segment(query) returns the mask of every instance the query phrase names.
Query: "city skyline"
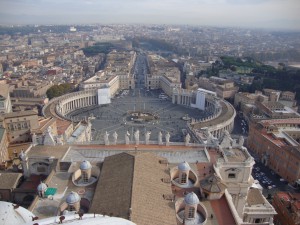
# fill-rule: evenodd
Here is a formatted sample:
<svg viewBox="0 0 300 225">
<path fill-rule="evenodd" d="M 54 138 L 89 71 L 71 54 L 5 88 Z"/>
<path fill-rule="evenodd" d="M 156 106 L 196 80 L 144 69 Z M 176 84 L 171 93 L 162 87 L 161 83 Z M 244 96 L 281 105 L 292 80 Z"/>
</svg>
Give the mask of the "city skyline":
<svg viewBox="0 0 300 225">
<path fill-rule="evenodd" d="M 204 0 L 186 0 L 188 1 L 176 0 L 153 1 L 147 0 L 129 0 L 125 1 L 117 0 L 104 0 L 100 1 L 94 0 L 64 0 L 58 1 L 40 0 L 36 1 L 30 0 L 18 0 L 12 1 L 6 0 L 2 0 L 0 4 L 0 16 L 2 24 L 76 24 L 99 23 L 133 23 L 156 24 L 186 24 L 193 25 L 239 27 L 293 30 L 300 30 L 300 17 L 296 14 L 300 9 L 300 4 L 295 0 L 218 0 L 214 1 Z"/>
</svg>

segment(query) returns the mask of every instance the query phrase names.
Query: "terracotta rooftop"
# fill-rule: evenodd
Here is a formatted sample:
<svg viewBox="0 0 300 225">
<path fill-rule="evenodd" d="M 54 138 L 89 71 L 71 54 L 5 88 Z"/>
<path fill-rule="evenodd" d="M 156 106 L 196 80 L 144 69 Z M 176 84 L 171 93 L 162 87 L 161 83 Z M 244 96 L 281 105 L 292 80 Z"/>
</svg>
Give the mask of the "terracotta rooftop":
<svg viewBox="0 0 300 225">
<path fill-rule="evenodd" d="M 20 117 L 27 116 L 31 116 L 36 115 L 36 117 L 38 113 L 32 110 L 30 110 L 26 111 L 14 112 L 5 114 L 4 117 L 5 119 L 10 118 Z"/>
<path fill-rule="evenodd" d="M 9 145 L 8 148 L 9 157 L 12 158 L 14 158 L 14 153 L 15 151 L 18 155 L 22 150 L 26 151 L 30 145 L 30 143 L 25 143 L 21 144 L 17 144 Z"/>
<path fill-rule="evenodd" d="M 73 122 L 65 120 L 57 119 L 56 122 L 57 130 L 57 134 L 60 135 L 64 134 L 64 133 L 67 129 L 72 123 Z"/>
<path fill-rule="evenodd" d="M 46 128 L 54 123 L 55 123 L 56 119 L 54 118 L 45 118 L 47 119 L 43 119 L 39 120 L 39 128 L 33 130 L 30 132 L 37 134 L 42 134 L 46 129 Z"/>
<path fill-rule="evenodd" d="M 283 124 L 298 124 L 299 126 L 300 122 L 300 118 L 290 118 L 286 119 L 280 119 L 264 120 L 259 123 L 266 125 L 266 126 L 270 125 Z"/>
<path fill-rule="evenodd" d="M 168 178 L 170 174 L 166 173 L 166 165 L 158 163 L 161 158 L 151 153 L 141 153 L 135 154 L 121 153 L 106 158 L 103 164 L 102 170 L 99 181 L 97 185 L 94 197 L 89 211 L 92 213 L 105 213 L 109 215 L 118 216 L 127 219 L 131 218 L 134 223 L 144 225 L 172 225 L 176 224 L 176 220 L 174 207 L 174 203 L 164 199 L 162 195 L 172 195 L 170 184 L 161 182 L 161 178 Z"/>
<path fill-rule="evenodd" d="M 276 136 L 276 139 L 273 135 L 269 134 L 262 134 L 262 135 L 272 142 L 278 146 L 287 146 L 287 143 L 281 138 L 277 138 Z"/>
<path fill-rule="evenodd" d="M 212 207 L 214 213 L 214 217 L 216 217 L 219 225 L 236 225 L 236 223 L 233 216 L 228 204 L 228 203 L 224 195 L 218 200 L 209 201 Z"/>
</svg>

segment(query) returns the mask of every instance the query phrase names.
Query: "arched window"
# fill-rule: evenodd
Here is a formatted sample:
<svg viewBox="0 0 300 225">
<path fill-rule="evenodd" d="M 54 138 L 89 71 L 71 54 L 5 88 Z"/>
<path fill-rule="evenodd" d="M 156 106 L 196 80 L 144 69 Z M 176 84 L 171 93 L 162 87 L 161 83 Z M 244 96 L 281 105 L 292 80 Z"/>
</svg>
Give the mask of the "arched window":
<svg viewBox="0 0 300 225">
<path fill-rule="evenodd" d="M 75 207 L 73 205 L 69 205 L 68 208 L 69 211 L 75 211 Z"/>
<path fill-rule="evenodd" d="M 181 183 L 186 183 L 187 181 L 187 174 L 186 173 L 182 173 L 181 179 Z"/>
<path fill-rule="evenodd" d="M 188 211 L 188 218 L 190 219 L 195 218 L 195 209 L 192 207 L 190 207 Z"/>
<path fill-rule="evenodd" d="M 82 172 L 83 180 L 84 183 L 88 183 L 89 178 L 88 180 L 88 174 L 86 172 Z"/>
</svg>

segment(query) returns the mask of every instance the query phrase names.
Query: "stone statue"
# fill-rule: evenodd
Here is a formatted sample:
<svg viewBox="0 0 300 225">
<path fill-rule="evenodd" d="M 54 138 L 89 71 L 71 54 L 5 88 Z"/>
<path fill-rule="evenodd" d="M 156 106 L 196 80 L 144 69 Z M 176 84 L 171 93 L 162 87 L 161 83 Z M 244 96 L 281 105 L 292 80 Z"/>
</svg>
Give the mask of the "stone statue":
<svg viewBox="0 0 300 225">
<path fill-rule="evenodd" d="M 114 141 L 114 145 L 118 144 L 117 143 L 117 140 L 118 136 L 117 132 L 115 131 L 113 135 Z"/>
<path fill-rule="evenodd" d="M 145 144 L 148 145 L 149 143 L 151 132 L 152 131 L 147 131 L 145 135 Z"/>
<path fill-rule="evenodd" d="M 48 133 L 52 133 L 52 129 L 51 126 L 48 126 L 47 131 Z"/>
<path fill-rule="evenodd" d="M 244 142 L 244 137 L 241 135 L 238 140 L 238 146 L 243 146 Z"/>
<path fill-rule="evenodd" d="M 125 134 L 125 144 L 128 145 L 130 140 L 129 139 L 130 133 L 127 131 Z"/>
<path fill-rule="evenodd" d="M 35 146 L 38 144 L 37 141 L 37 137 L 35 133 L 33 133 L 32 136 L 32 145 Z"/>
<path fill-rule="evenodd" d="M 52 134 L 52 128 L 49 126 L 47 129 L 47 130 L 44 137 L 43 143 L 44 145 L 55 146 L 56 144 L 56 143 Z"/>
<path fill-rule="evenodd" d="M 26 161 L 28 159 L 26 154 L 23 149 L 22 149 L 19 155 L 19 159 L 22 161 Z"/>
<path fill-rule="evenodd" d="M 230 135 L 228 131 L 226 130 L 224 130 L 223 133 L 223 138 L 221 140 L 220 145 L 223 146 L 221 147 L 225 149 L 226 148 L 232 147 L 233 141 L 233 140 Z"/>
<path fill-rule="evenodd" d="M 109 134 L 106 130 L 106 132 L 104 136 L 104 141 L 105 145 L 109 145 Z"/>
<path fill-rule="evenodd" d="M 185 137 L 185 145 L 188 146 L 190 141 L 190 135 L 188 132 L 187 135 Z"/>
<path fill-rule="evenodd" d="M 139 143 L 139 130 L 136 130 L 134 134 L 135 139 L 136 143 L 137 146 Z"/>
<path fill-rule="evenodd" d="M 161 145 L 163 144 L 162 139 L 162 133 L 163 132 L 159 131 L 158 136 L 158 144 Z"/>
<path fill-rule="evenodd" d="M 64 144 L 63 141 L 63 137 L 61 136 L 59 136 L 55 139 L 57 139 L 57 144 L 59 145 L 63 145 Z"/>
<path fill-rule="evenodd" d="M 166 142 L 167 147 L 168 146 L 170 142 L 170 134 L 168 131 L 165 136 Z"/>
</svg>

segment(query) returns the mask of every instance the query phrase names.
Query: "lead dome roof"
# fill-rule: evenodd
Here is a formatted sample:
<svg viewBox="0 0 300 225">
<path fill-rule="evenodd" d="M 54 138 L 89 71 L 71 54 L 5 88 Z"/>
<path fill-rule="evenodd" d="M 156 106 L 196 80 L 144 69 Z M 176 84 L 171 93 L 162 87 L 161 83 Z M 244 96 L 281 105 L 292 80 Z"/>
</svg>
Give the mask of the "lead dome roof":
<svg viewBox="0 0 300 225">
<path fill-rule="evenodd" d="M 192 192 L 188 194 L 184 197 L 184 202 L 188 205 L 195 205 L 199 204 L 200 201 L 199 200 L 198 196 L 193 192 Z"/>
<path fill-rule="evenodd" d="M 89 161 L 85 160 L 80 164 L 80 169 L 83 170 L 87 170 L 91 168 L 92 167 Z"/>
<path fill-rule="evenodd" d="M 78 194 L 78 193 L 72 191 L 72 192 L 69 193 L 66 199 L 66 203 L 69 204 L 73 204 L 78 202 L 82 199 L 81 198 Z"/>
<path fill-rule="evenodd" d="M 191 168 L 187 162 L 185 161 L 183 162 L 178 165 L 178 169 L 181 171 L 187 171 L 191 170 Z"/>
</svg>

